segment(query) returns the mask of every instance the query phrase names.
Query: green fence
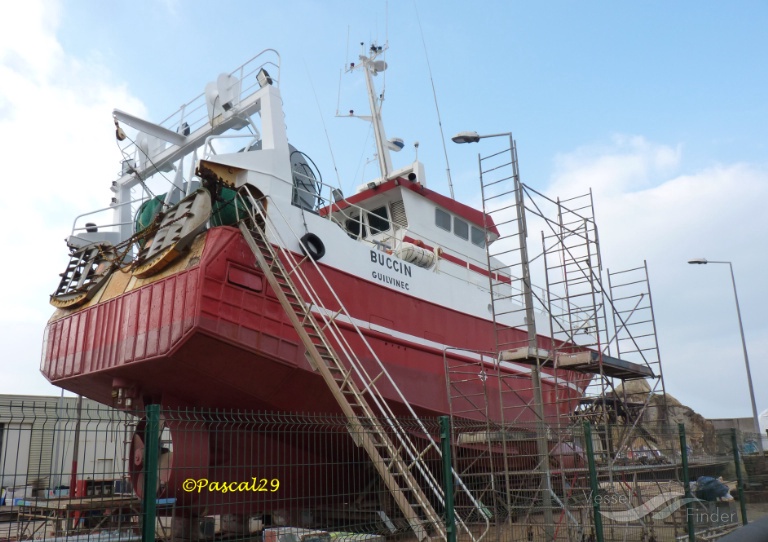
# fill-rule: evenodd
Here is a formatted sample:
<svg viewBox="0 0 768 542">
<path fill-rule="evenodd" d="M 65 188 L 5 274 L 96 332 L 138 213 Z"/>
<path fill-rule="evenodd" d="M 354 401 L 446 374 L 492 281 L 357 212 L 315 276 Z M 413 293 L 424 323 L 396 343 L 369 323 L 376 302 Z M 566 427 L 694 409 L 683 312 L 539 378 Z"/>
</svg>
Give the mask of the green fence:
<svg viewBox="0 0 768 542">
<path fill-rule="evenodd" d="M 267 542 L 293 542 L 417 540 L 413 521 L 406 518 L 395 494 L 414 500 L 402 476 L 393 474 L 389 482 L 372 460 L 353 432 L 361 429 L 342 416 L 148 407 L 139 412 L 127 413 L 72 398 L 0 403 L 0 476 L 4 504 L 0 509 L 0 540 L 56 539 L 61 540 L 263 540 Z M 636 541 L 713 540 L 768 513 L 765 457 L 756 451 L 757 435 L 673 425 L 651 433 L 638 426 L 575 423 L 562 428 L 518 424 L 508 427 L 468 420 L 423 418 L 420 424 L 412 420 L 381 420 L 379 427 L 365 426 L 364 431 L 392 434 L 398 426 L 422 453 L 409 457 L 409 470 L 442 524 L 432 524 L 424 506 L 411 502 L 429 538 L 466 541 Z M 547 441 L 548 456 L 541 457 L 537 441 Z M 431 447 L 424 431 L 441 446 Z M 437 479 L 441 487 L 429 487 Z"/>
</svg>

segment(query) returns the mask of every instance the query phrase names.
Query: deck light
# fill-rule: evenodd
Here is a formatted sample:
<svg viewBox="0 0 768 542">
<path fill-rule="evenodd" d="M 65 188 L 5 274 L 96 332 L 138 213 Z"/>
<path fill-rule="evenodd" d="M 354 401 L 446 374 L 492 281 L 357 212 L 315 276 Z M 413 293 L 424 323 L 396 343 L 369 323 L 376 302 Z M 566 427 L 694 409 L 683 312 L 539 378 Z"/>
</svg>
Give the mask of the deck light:
<svg viewBox="0 0 768 542">
<path fill-rule="evenodd" d="M 262 88 L 268 85 L 272 85 L 273 81 L 268 72 L 263 68 L 261 68 L 256 77 L 258 83 L 261 89 Z"/>
</svg>

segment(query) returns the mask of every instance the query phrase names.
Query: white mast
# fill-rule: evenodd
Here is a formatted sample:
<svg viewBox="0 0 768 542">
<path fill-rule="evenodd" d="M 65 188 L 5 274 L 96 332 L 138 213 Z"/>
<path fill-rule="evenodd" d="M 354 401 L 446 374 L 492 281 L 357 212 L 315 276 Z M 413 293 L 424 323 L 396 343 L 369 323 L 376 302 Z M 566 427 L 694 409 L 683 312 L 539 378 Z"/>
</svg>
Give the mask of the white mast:
<svg viewBox="0 0 768 542">
<path fill-rule="evenodd" d="M 359 55 L 360 65 L 351 64 L 349 70 L 360 68 L 365 70 L 367 88 L 371 115 L 357 117 L 372 122 L 382 180 L 385 180 L 392 169 L 392 164 L 387 141 L 381 117 L 381 105 L 383 101 L 383 94 L 377 96 L 372 77 L 388 68 L 385 61 L 375 59 L 387 50 L 387 46 L 377 46 L 373 44 L 370 48 L 370 56 Z"/>
</svg>

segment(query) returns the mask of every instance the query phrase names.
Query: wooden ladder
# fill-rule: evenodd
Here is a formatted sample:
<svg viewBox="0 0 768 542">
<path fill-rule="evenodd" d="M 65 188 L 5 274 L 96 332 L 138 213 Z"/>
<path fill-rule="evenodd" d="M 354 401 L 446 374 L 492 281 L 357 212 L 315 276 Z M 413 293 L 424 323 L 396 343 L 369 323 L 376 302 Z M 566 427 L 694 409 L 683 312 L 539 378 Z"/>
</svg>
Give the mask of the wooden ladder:
<svg viewBox="0 0 768 542">
<path fill-rule="evenodd" d="M 266 238 L 264 225 L 266 219 L 258 204 L 251 199 L 249 203 L 256 204 L 258 217 L 239 222 L 239 227 L 257 262 L 294 327 L 306 349 L 307 358 L 314 369 L 320 373 L 349 422 L 348 429 L 356 444 L 364 448 L 395 501 L 419 540 L 430 540 L 426 525 L 431 525 L 435 536 L 445 539 L 446 533 L 442 518 L 435 510 L 413 474 L 414 467 L 420 474 L 429 470 L 421 455 L 407 454 L 416 447 L 394 418 L 378 418 L 365 396 L 375 394 L 375 382 L 382 374 L 366 381 L 368 373 L 358 370 L 361 364 L 353 352 L 346 351 L 349 368 L 333 347 L 326 334 L 326 330 L 339 313 L 335 314 L 322 326 L 311 310 L 313 306 L 323 308 L 316 299 L 309 305 L 302 297 L 291 276 L 306 259 L 299 261 L 295 266 L 288 269 Z M 430 484 L 441 502 L 443 498 L 441 487 Z M 393 438 L 387 433 L 386 428 L 392 430 Z M 356 383 L 356 378 L 361 380 L 362 388 Z M 380 396 L 374 400 L 383 401 Z"/>
</svg>

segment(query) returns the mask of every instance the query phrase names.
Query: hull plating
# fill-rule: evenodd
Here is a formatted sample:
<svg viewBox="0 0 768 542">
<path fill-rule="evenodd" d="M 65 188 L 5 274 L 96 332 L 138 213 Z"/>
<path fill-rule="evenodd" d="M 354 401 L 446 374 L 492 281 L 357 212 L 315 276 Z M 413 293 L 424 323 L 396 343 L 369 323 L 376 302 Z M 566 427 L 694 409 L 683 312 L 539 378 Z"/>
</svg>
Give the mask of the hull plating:
<svg viewBox="0 0 768 542">
<path fill-rule="evenodd" d="M 53 319 L 48 325 L 42 371 L 52 383 L 110 405 L 114 378 L 131 383 L 137 391 L 138 398 L 167 405 L 319 412 L 339 412 L 333 397 L 305 359 L 303 346 L 263 275 L 254 266 L 254 258 L 237 230 L 227 227 L 210 230 L 200 262 L 129 292 Z M 473 351 L 493 350 L 493 323 L 447 309 L 327 267 L 324 273 L 416 412 L 435 415 L 449 413 L 443 348 L 445 344 Z M 567 398 L 577 399 L 588 380 L 582 375 L 561 372 L 557 387 L 551 377 L 543 382 L 547 416 L 554 416 L 555 403 L 568 410 Z M 523 406 L 531 400 L 530 379 L 525 374 L 504 373 L 516 392 L 505 394 L 505 408 L 516 406 L 507 401 L 516 401 L 521 409 L 515 419 L 531 422 L 532 412 Z M 491 378 L 486 383 L 490 412 L 498 412 L 498 383 Z M 471 372 L 478 362 L 449 350 L 451 366 L 464 360 Z M 394 403 L 402 402 L 383 378 L 377 384 Z M 349 322 L 341 322 L 353 347 L 360 342 Z M 379 373 L 372 359 L 361 358 L 373 374 Z M 522 330 L 507 330 L 523 339 Z M 540 338 L 541 347 L 549 347 L 544 338 Z"/>
</svg>

